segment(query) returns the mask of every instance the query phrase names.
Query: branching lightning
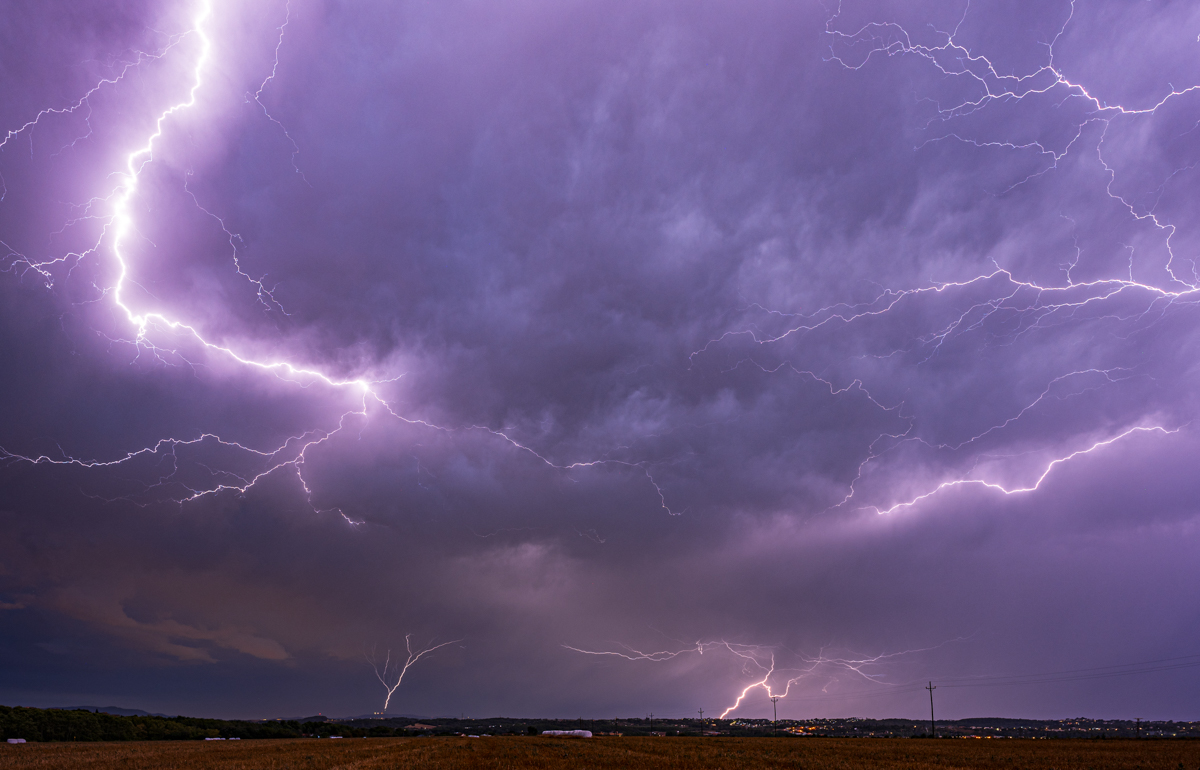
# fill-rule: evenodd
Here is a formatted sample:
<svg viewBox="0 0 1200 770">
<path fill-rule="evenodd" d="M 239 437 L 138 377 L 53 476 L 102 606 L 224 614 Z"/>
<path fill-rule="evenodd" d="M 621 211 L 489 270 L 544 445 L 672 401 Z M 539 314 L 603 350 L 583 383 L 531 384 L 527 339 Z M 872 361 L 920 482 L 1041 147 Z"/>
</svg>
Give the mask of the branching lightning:
<svg viewBox="0 0 1200 770">
<path fill-rule="evenodd" d="M 900 657 L 936 649 L 930 648 L 862 657 L 840 657 L 826 655 L 824 649 L 815 657 L 796 655 L 799 664 L 784 668 L 777 666 L 776 658 L 779 649 L 771 646 L 735 643 L 722 640 L 696 642 L 676 649 L 646 652 L 621 644 L 619 650 L 596 651 L 583 649 L 564 644 L 563 648 L 586 655 L 615 657 L 628 661 L 662 663 L 693 654 L 704 655 L 706 651 L 731 654 L 741 661 L 744 675 L 752 677 L 752 681 L 744 686 L 719 716 L 722 720 L 741 707 L 749 695 L 756 690 L 762 690 L 766 698 L 788 698 L 794 686 L 806 680 L 838 673 L 847 674 L 858 680 L 886 686 L 890 685 L 883 673 L 872 669 Z"/>
<path fill-rule="evenodd" d="M 64 224 L 63 230 L 88 219 L 103 223 L 99 237 L 88 249 L 41 261 L 27 257 L 1 241 L 9 261 L 5 271 L 35 272 L 49 289 L 55 284 L 55 267 L 70 263 L 71 269 L 87 258 L 108 256 L 117 270 L 115 279 L 110 286 L 98 287 L 96 301 L 108 298 L 132 330 L 132 338 L 124 341 L 164 362 L 177 361 L 196 367 L 182 352 L 159 341 L 160 334 L 182 335 L 200 344 L 207 353 L 303 387 L 318 383 L 346 394 L 357 406 L 342 414 L 336 426 L 328 429 L 311 429 L 268 448 L 255 448 L 208 433 L 183 438 L 171 437 L 113 459 L 98 460 L 23 454 L 0 447 L 0 461 L 93 468 L 115 467 L 147 456 L 168 461 L 168 470 L 144 490 L 173 488 L 170 498 L 181 504 L 223 492 L 245 493 L 261 480 L 281 470 L 291 469 L 310 503 L 314 493 L 304 475 L 306 453 L 343 430 L 350 416 L 368 417 L 368 407 L 374 405 L 401 422 L 444 432 L 482 431 L 499 438 L 557 470 L 565 471 L 612 464 L 642 471 L 654 490 L 665 513 L 674 514 L 647 463 L 607 460 L 558 464 L 500 431 L 481 426 L 453 429 L 402 415 L 377 389 L 400 378 L 377 379 L 340 377 L 282 357 L 263 359 L 206 338 L 197 326 L 166 311 L 140 310 L 128 297 L 128 287 L 135 284 L 129 244 L 138 233 L 133 203 L 140 190 L 143 171 L 154 161 L 154 150 L 171 118 L 196 106 L 214 52 L 209 30 L 214 13 L 213 0 L 198 2 L 189 29 L 171 37 L 163 51 L 140 55 L 113 76 L 100 81 L 75 102 L 63 108 L 47 108 L 0 139 L 0 150 L 21 134 L 29 135 L 45 119 L 89 108 L 89 101 L 100 89 L 118 84 L 128 73 L 147 62 L 161 60 L 190 39 L 197 43 L 182 97 L 158 113 L 151 132 L 126 154 L 122 170 L 114 172 L 115 188 L 82 204 L 82 214 Z M 261 464 L 261 469 L 248 475 L 208 467 L 213 483 L 197 489 L 178 479 L 178 449 L 210 445 L 240 450 Z M 251 285 L 264 310 L 287 314 L 270 285 L 246 272 L 240 258 L 240 236 L 228 228 L 224 219 L 201 204 L 185 179 L 183 188 L 198 209 L 217 223 L 229 243 L 236 272 Z M 301 150 L 285 126 L 268 110 L 261 97 L 278 72 L 280 54 L 292 13 L 290 1 L 285 4 L 285 18 L 278 28 L 271 70 L 245 101 L 257 104 L 265 117 L 282 131 L 292 147 L 291 162 L 296 173 L 308 184 L 296 160 Z M 334 508 L 349 524 L 359 524 L 340 509 Z"/>
<path fill-rule="evenodd" d="M 825 23 L 829 64 L 857 72 L 879 57 L 914 57 L 948 80 L 974 85 L 976 95 L 937 107 L 926 128 L 938 132 L 918 147 L 949 143 L 1036 157 L 1041 166 L 995 193 L 1003 196 L 1056 171 L 1094 135 L 1094 160 L 1107 180 L 1102 191 L 1128 218 L 1160 236 L 1167 258 L 1159 265 L 1138 259 L 1130 245 L 1128 264 L 1119 272 L 1081 280 L 1081 249 L 1064 263 L 1061 283 L 1034 280 L 998 263 L 970 277 L 879 290 L 868 302 L 835 302 L 805 313 L 768 312 L 785 322 L 772 330 L 738 329 L 722 332 L 690 354 L 693 362 L 728 342 L 745 341 L 756 350 L 777 349 L 788 343 L 898 315 L 927 300 L 953 297 L 959 309 L 886 355 L 914 355 L 918 366 L 933 363 L 953 339 L 1004 322 L 1008 342 L 1085 316 L 1105 318 L 1132 330 L 1151 326 L 1172 308 L 1200 305 L 1200 268 L 1195 257 L 1176 253 L 1177 226 L 1154 205 L 1143 206 L 1118 190 L 1118 166 L 1106 153 L 1111 129 L 1121 121 L 1150 120 L 1166 106 L 1200 98 L 1200 83 L 1174 87 L 1137 105 L 1111 104 L 1082 81 L 1067 76 L 1054 51 L 1075 17 L 1075 1 L 1067 0 L 1066 20 L 1046 46 L 1046 62 L 1024 74 L 1004 74 L 990 59 L 959 42 L 959 28 L 937 33 L 939 44 L 923 44 L 896 22 L 871 22 L 849 32 L 838 29 L 842 6 Z M 107 460 L 0 451 L 0 463 L 111 469 L 149 458 L 163 463 L 162 472 L 142 492 L 158 491 L 179 505 L 222 493 L 244 494 L 264 479 L 278 473 L 291 473 L 314 510 L 318 510 L 306 466 L 312 453 L 356 421 L 384 413 L 403 423 L 437 432 L 483 432 L 561 472 L 612 465 L 644 475 L 667 515 L 675 515 L 649 461 L 602 459 L 560 462 L 514 439 L 509 431 L 478 425 L 450 428 L 404 415 L 381 387 L 399 377 L 342 376 L 285 355 L 261 356 L 208 336 L 197 322 L 165 310 L 153 311 L 137 307 L 133 241 L 139 237 L 136 200 L 143 189 L 143 176 L 172 119 L 196 106 L 215 52 L 211 34 L 214 0 L 200 0 L 187 30 L 168 39 L 162 50 L 141 54 L 64 107 L 47 107 L 0 138 L 0 152 L 25 136 L 33 153 L 33 132 L 44 121 L 81 112 L 89 131 L 70 146 L 91 136 L 91 99 L 103 89 L 116 87 L 134 70 L 174 55 L 193 55 L 180 95 L 159 111 L 147 136 L 137 138 L 112 176 L 114 187 L 76 206 L 63 231 L 85 221 L 102 223 L 99 237 L 86 248 L 42 260 L 21 253 L 3 240 L 7 272 L 35 276 L 49 288 L 87 260 L 108 260 L 116 277 L 89 301 L 110 303 L 119 312 L 133 349 L 164 361 L 197 365 L 165 339 L 186 337 L 212 356 L 299 387 L 319 386 L 341 393 L 347 403 L 336 423 L 299 432 L 270 447 L 254 447 L 207 432 L 167 438 Z M 903 400 L 891 402 L 863 378 L 840 378 L 814 366 L 759 362 L 747 356 L 733 366 L 754 366 L 769 375 L 790 373 L 820 385 L 834 398 L 858 397 L 907 425 L 875 436 L 845 489 L 839 488 L 827 510 L 847 508 L 860 501 L 860 484 L 870 468 L 902 447 L 918 446 L 949 454 L 971 452 L 1049 409 L 1090 392 L 1149 376 L 1134 367 L 1067 364 L 1034 386 L 1042 390 L 999 420 L 951 440 L 930 440 Z M 735 656 L 749 680 L 721 713 L 722 719 L 738 710 L 755 691 L 786 699 L 799 683 L 832 672 L 886 686 L 879 666 L 920 649 L 867 657 L 797 656 L 798 665 L 777 666 L 780 647 L 709 640 L 661 651 L 568 649 L 581 654 L 657 664 L 707 652 Z M 1155 416 L 1075 434 L 1037 455 L 1039 469 L 1017 484 L 976 471 L 988 455 L 975 456 L 930 480 L 922 492 L 862 507 L 884 515 L 911 508 L 949 489 L 975 487 L 1003 495 L 1033 494 L 1061 466 L 1137 436 L 1165 436 L 1177 433 L 1187 424 Z M 1047 94 L 1085 106 L 1084 114 L 1063 142 L 980 139 L 949 128 L 959 120 L 1001 104 L 1013 104 Z M 179 454 L 203 446 L 235 450 L 254 461 L 251 471 L 210 468 L 207 485 L 182 479 Z M 198 209 L 215 221 L 227 238 L 237 274 L 248 283 L 265 311 L 287 313 L 264 276 L 255 279 L 242 265 L 239 235 L 199 200 L 185 182 L 183 187 Z M 244 93 L 290 142 L 293 171 L 309 184 L 299 164 L 300 146 L 264 103 L 264 94 L 276 76 L 292 12 L 290 1 L 276 35 L 272 67 L 253 93 Z M 391 665 L 389 649 L 382 669 L 373 654 L 367 658 L 386 693 L 384 710 L 411 667 L 423 657 L 460 639 L 415 650 L 406 634 L 406 660 Z M 1196 169 L 1194 164 L 1175 168 L 1159 190 L 1173 177 Z M 351 525 L 360 524 L 339 508 L 329 508 Z M 592 529 L 577 534 L 604 543 Z M 0 177 L 0 203 L 9 192 Z"/>
<path fill-rule="evenodd" d="M 1067 0 L 1063 24 L 1045 45 L 1046 62 L 1024 74 L 1004 74 L 990 59 L 959 43 L 959 31 L 971 8 L 966 1 L 957 25 L 949 32 L 932 30 L 939 43 L 921 43 L 897 21 L 872 21 L 848 32 L 838 28 L 844 11 L 841 1 L 826 23 L 827 62 L 857 72 L 877 57 L 909 56 L 925 62 L 943 79 L 973 86 L 976 94 L 948 104 L 935 103 L 936 113 L 924 128 L 933 129 L 1003 103 L 1011 105 L 1046 93 L 1083 103 L 1086 109 L 1060 148 L 1040 142 L 979 141 L 948 129 L 916 147 L 948 141 L 1018 153 L 1034 151 L 1047 161 L 1042 169 L 996 193 L 1002 195 L 1058 168 L 1070 152 L 1077 151 L 1089 126 L 1098 127 L 1094 156 L 1107 181 L 1102 191 L 1135 221 L 1151 225 L 1161 236 L 1166 258 L 1157 275 L 1150 266 L 1136 265 L 1132 246 L 1126 272 L 1079 281 L 1075 277 L 1082 254 L 1076 237 L 1076 252 L 1064 267 L 1062 284 L 1048 284 L 1018 276 L 1014 271 L 993 262 L 993 269 L 969 278 L 907 288 L 883 288 L 868 302 L 834 304 L 798 315 L 753 306 L 786 323 L 781 330 L 735 329 L 719 335 L 691 354 L 692 362 L 721 344 L 739 339 L 766 348 L 912 311 L 921 300 L 967 298 L 965 309 L 890 354 L 914 355 L 917 367 L 934 361 L 949 340 L 993 325 L 1005 328 L 1008 341 L 1084 317 L 1107 319 L 1135 330 L 1151 326 L 1170 309 L 1200 304 L 1200 277 L 1195 258 L 1177 255 L 1173 240 L 1178 227 L 1157 214 L 1154 206 L 1140 207 L 1114 189 L 1118 173 L 1104 153 L 1110 128 L 1119 120 L 1148 120 L 1167 104 L 1200 97 L 1200 83 L 1169 89 L 1139 105 L 1112 104 L 1077 79 L 1070 78 L 1055 59 L 1055 49 L 1076 16 L 1075 1 Z M 870 445 L 844 498 L 830 507 L 836 509 L 851 505 L 866 468 L 904 445 L 916 444 L 947 453 L 966 451 L 1030 418 L 1031 413 L 1066 401 L 1081 393 L 1147 375 L 1121 368 L 1065 370 L 1050 379 L 1042 393 L 1002 421 L 955 441 L 934 441 L 920 436 L 917 416 L 907 411 L 904 401 L 884 405 L 857 378 L 840 385 L 816 372 L 785 363 L 766 365 L 749 358 L 740 361 L 772 374 L 784 369 L 825 384 L 834 395 L 861 390 L 878 409 L 902 415 L 908 426 L 903 432 L 881 433 Z M 977 457 L 967 474 L 934 481 L 928 491 L 885 505 L 865 504 L 864 508 L 885 514 L 913 506 L 946 489 L 972 485 L 1008 495 L 1034 492 L 1058 466 L 1138 434 L 1174 434 L 1184 426 L 1151 416 L 1100 435 L 1078 436 L 1061 455 L 1048 459 L 1026 484 L 1008 484 L 972 474 L 984 457 Z M 1170 178 L 1195 168 L 1195 163 L 1175 169 L 1157 190 L 1156 204 Z M 1086 381 L 1082 389 L 1063 393 L 1063 388 Z"/>
<path fill-rule="evenodd" d="M 279 54 L 283 44 L 285 31 L 291 20 L 291 2 L 288 0 L 285 4 L 285 18 L 282 24 L 277 28 L 278 34 L 271 71 L 252 96 L 247 93 L 247 100 L 252 99 L 262 110 L 264 116 L 277 126 L 292 146 L 291 162 L 295 173 L 299 175 L 303 181 L 311 187 L 310 184 L 297 163 L 297 158 L 301 152 L 299 147 L 283 123 L 269 113 L 267 106 L 261 100 L 262 95 L 268 84 L 276 77 L 279 64 Z"/>
<path fill-rule="evenodd" d="M 847 32 L 839 28 L 841 4 L 825 23 L 829 64 L 860 71 L 876 57 L 914 56 L 945 78 L 972 84 L 977 95 L 937 107 L 929 126 L 940 126 L 998 105 L 1053 93 L 1088 107 L 1065 143 L 1053 147 L 1041 141 L 980 141 L 948 129 L 925 142 L 956 142 L 1020 153 L 1033 152 L 1046 159 L 1045 167 L 1008 189 L 1055 170 L 1069 153 L 1078 152 L 1087 126 L 1100 127 L 1094 155 L 1109 180 L 1103 191 L 1136 221 L 1147 223 L 1161 234 L 1167 256 L 1160 275 L 1134 261 L 1132 249 L 1126 274 L 1077 280 L 1080 252 L 1066 263 L 1063 282 L 1053 285 L 1023 277 L 1001 265 L 973 277 L 906 288 L 884 288 L 868 303 L 837 303 L 801 314 L 771 313 L 790 322 L 777 331 L 735 330 L 722 333 L 691 354 L 693 360 L 737 337 L 764 348 L 903 312 L 919 302 L 937 297 L 973 297 L 961 312 L 894 353 L 918 352 L 920 365 L 934 360 L 949 340 L 1002 320 L 1012 325 L 1011 340 L 1071 320 L 1086 312 L 1132 326 L 1152 324 L 1172 307 L 1200 304 L 1200 279 L 1195 260 L 1177 255 L 1173 242 L 1177 227 L 1150 207 L 1140 207 L 1115 189 L 1117 170 L 1104 154 L 1109 128 L 1118 120 L 1150 119 L 1165 105 L 1200 96 L 1200 83 L 1174 87 L 1137 105 L 1112 104 L 1079 79 L 1069 77 L 1055 58 L 1055 48 L 1075 17 L 1075 2 L 1068 1 L 1063 25 L 1046 45 L 1046 62 L 1023 74 L 1004 74 L 989 58 L 958 42 L 959 28 L 971 9 L 967 3 L 955 29 L 937 33 L 940 43 L 921 43 L 897 22 L 876 21 Z M 212 469 L 213 483 L 202 487 L 185 486 L 172 497 L 181 503 L 224 491 L 244 492 L 267 475 L 290 468 L 311 500 L 312 491 L 304 476 L 305 453 L 343 430 L 350 416 L 366 417 L 373 405 L 402 422 L 440 431 L 482 431 L 563 472 L 602 466 L 622 467 L 644 475 L 665 513 L 675 515 L 649 461 L 604 458 L 573 462 L 556 461 L 513 438 L 508 431 L 479 426 L 448 428 L 405 416 L 382 395 L 379 385 L 397 378 L 340 377 L 285 357 L 258 357 L 206 337 L 197 324 L 164 310 L 141 310 L 130 297 L 135 278 L 131 244 L 138 233 L 134 202 L 142 187 L 142 177 L 171 118 L 195 107 L 213 56 L 212 0 L 197 3 L 190 28 L 169 38 L 162 50 L 141 54 L 64 107 L 47 107 L 0 138 L 0 151 L 45 120 L 90 109 L 90 100 L 99 90 L 117 86 L 132 70 L 177 54 L 192 56 L 182 95 L 159 112 L 150 132 L 125 155 L 123 167 L 113 174 L 116 187 L 85 202 L 64 229 L 84 220 L 103 223 L 100 237 L 86 249 L 43 260 L 27 257 L 3 242 L 10 271 L 32 272 L 52 287 L 59 267 L 95 258 L 111 260 L 117 272 L 111 285 L 99 287 L 93 301 L 110 301 L 131 331 L 128 344 L 161 360 L 196 365 L 163 340 L 165 335 L 190 338 L 211 355 L 303 387 L 316 383 L 343 393 L 354 404 L 334 426 L 302 432 L 273 447 L 252 447 L 208 433 L 168 438 L 113 459 L 97 460 L 24 454 L 0 448 L 0 460 L 97 468 L 116 466 L 148 455 L 170 461 L 158 485 L 179 484 L 175 452 L 190 446 L 216 445 L 237 449 L 262 463 L 252 474 Z M 851 505 L 866 468 L 903 445 L 919 444 L 945 452 L 967 451 L 1028 419 L 1031 412 L 1073 396 L 1056 394 L 1055 388 L 1091 377 L 1099 388 L 1142 374 L 1113 367 L 1064 370 L 1049 379 L 1042 393 L 1010 415 L 972 435 L 951 441 L 934 441 L 920 435 L 918 422 L 901 401 L 886 404 L 862 378 L 844 380 L 790 363 L 766 365 L 746 359 L 765 372 L 789 371 L 825 385 L 833 396 L 864 395 L 875 408 L 901 417 L 908 429 L 880 434 L 870 445 L 842 501 L 831 500 L 831 509 Z M 1137 434 L 1170 435 L 1182 426 L 1148 419 L 1140 423 L 1121 425 L 1104 436 L 1086 435 L 1046 462 L 1027 484 L 1008 484 L 967 473 L 934 480 L 927 491 L 897 502 L 865 506 L 885 513 L 912 506 L 948 488 L 970 485 L 1008 494 L 1034 492 L 1057 466 Z M 253 93 L 245 94 L 289 140 L 293 170 L 303 178 L 297 159 L 301 150 L 286 127 L 266 107 L 263 94 L 276 77 L 293 10 L 289 1 L 275 35 L 272 65 Z M 228 239 L 236 272 L 249 283 L 265 312 L 285 312 L 271 285 L 245 271 L 239 253 L 240 238 L 218 215 L 202 205 L 185 181 L 184 188 L 199 210 L 211 217 Z"/>
<path fill-rule="evenodd" d="M 387 710 L 391 698 L 400 686 L 408 670 L 422 657 L 443 647 L 461 642 L 461 639 L 436 644 L 414 651 L 411 644 L 411 633 L 405 636 L 407 657 L 402 665 L 398 662 L 394 668 L 390 662 L 390 649 L 386 652 L 385 662 L 382 669 L 378 666 L 374 650 L 367 658 L 373 669 L 377 678 L 384 687 L 387 693 L 383 707 L 383 712 Z M 392 676 L 396 677 L 394 684 L 388 683 Z"/>
</svg>

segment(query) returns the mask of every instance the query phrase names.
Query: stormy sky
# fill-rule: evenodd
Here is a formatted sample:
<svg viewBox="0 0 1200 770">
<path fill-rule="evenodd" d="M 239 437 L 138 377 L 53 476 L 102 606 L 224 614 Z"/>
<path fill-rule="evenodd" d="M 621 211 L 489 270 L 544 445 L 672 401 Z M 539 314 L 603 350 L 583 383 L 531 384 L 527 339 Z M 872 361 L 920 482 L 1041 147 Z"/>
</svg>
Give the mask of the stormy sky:
<svg viewBox="0 0 1200 770">
<path fill-rule="evenodd" d="M 780 717 L 923 715 L 933 679 L 940 716 L 1200 718 L 1200 474 L 1200 218 L 1200 7 L 1183 0 L 938 2 L 625 0 L 177 2 L 9 2 L 0 23 L 0 703 L 44 706 L 109 705 L 227 718 L 373 713 L 387 694 L 370 663 L 450 641 L 412 666 L 389 703 L 390 713 L 534 716 L 768 716 L 776 693 Z"/>
</svg>

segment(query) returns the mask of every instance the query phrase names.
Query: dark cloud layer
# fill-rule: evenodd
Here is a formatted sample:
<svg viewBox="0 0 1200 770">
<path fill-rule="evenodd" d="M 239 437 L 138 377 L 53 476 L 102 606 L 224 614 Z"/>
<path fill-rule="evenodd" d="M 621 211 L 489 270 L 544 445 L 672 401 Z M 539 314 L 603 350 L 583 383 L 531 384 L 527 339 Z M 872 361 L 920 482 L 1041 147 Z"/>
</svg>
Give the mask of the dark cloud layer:
<svg viewBox="0 0 1200 770">
<path fill-rule="evenodd" d="M 756 680 L 790 690 L 779 715 L 918 715 L 924 701 L 912 682 L 940 680 L 944 715 L 1197 717 L 1195 667 L 1101 678 L 1104 667 L 1197 654 L 1196 361 L 1200 83 L 1193 65 L 1200 15 L 1189 3 L 972 3 L 570 3 L 530 2 L 216 4 L 201 26 L 212 45 L 193 104 L 169 114 L 129 201 L 130 235 L 117 236 L 124 164 L 168 106 L 185 101 L 203 38 L 193 28 L 200 3 L 25 4 L 0 20 L 0 236 L 6 256 L 0 280 L 0 617 L 1 701 L 51 706 L 105 700 L 155 710 L 233 716 L 372 712 L 384 695 L 363 655 L 415 641 L 462 639 L 420 661 L 391 702 L 395 712 L 576 715 L 720 713 Z M 180 321 L 249 362 L 288 362 L 328 378 L 241 363 L 184 330 L 152 321 L 141 338 L 118 303 Z M 758 687 L 734 714 L 763 716 L 771 705 Z M 656 663 L 591 652 L 678 651 Z M 1087 670 L 1018 684 L 994 678 Z M 120 294 L 116 245 L 131 268 Z"/>
</svg>

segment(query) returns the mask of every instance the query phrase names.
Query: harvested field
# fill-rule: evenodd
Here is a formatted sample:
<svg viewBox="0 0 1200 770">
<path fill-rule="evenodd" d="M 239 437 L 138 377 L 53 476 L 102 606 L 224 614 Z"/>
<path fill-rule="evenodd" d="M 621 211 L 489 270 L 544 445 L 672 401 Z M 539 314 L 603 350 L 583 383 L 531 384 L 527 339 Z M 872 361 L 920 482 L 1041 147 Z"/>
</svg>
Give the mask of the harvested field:
<svg viewBox="0 0 1200 770">
<path fill-rule="evenodd" d="M 245 770 L 407 768 L 436 770 L 456 768 L 594 768 L 598 769 L 707 768 L 730 770 L 773 768 L 804 768 L 808 770 L 899 770 L 923 768 L 1002 768 L 1006 770 L 1108 770 L 1139 768 L 1143 770 L 1200 770 L 1200 741 L 967 740 L 703 738 L 598 738 L 581 740 L 511 737 L 477 738 L 458 737 L 212 742 L 50 743 L 0 746 L 0 769 L 75 768 L 82 770 L 138 770 L 146 768 Z"/>
</svg>

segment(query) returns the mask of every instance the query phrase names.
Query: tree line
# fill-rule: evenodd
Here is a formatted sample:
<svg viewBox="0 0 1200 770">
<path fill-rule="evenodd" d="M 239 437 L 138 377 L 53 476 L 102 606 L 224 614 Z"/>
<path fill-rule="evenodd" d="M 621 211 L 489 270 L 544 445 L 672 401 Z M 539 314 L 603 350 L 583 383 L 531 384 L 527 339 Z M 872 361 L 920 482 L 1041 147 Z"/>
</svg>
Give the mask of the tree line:
<svg viewBox="0 0 1200 770">
<path fill-rule="evenodd" d="M 146 740 L 196 740 L 206 738 L 239 738 L 243 739 L 294 738 L 328 731 L 319 723 L 301 723 L 294 721 L 257 722 L 186 717 L 134 716 L 121 716 L 83 710 L 44 709 L 0 706 L 0 740 L 23 738 L 28 741 L 119 741 Z"/>
</svg>

